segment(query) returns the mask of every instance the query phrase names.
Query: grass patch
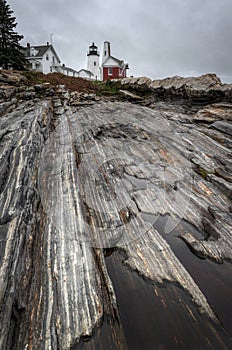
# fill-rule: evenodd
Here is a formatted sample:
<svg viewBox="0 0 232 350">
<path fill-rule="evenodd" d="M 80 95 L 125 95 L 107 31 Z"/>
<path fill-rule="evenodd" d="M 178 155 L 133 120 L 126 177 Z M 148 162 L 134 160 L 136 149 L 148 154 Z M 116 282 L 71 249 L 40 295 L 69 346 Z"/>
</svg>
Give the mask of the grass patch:
<svg viewBox="0 0 232 350">
<path fill-rule="evenodd" d="M 118 95 L 121 88 L 121 83 L 120 81 L 116 81 L 108 80 L 104 82 L 100 81 L 94 81 L 93 83 L 98 89 L 99 94 L 102 95 Z"/>
<path fill-rule="evenodd" d="M 97 93 L 98 91 L 98 87 L 91 81 L 90 81 L 77 77 L 68 76 L 61 73 L 55 73 L 44 74 L 41 72 L 30 71 L 26 71 L 22 74 L 27 78 L 29 86 L 30 85 L 41 84 L 46 83 L 50 83 L 52 87 L 56 87 L 59 85 L 65 85 L 66 89 L 70 91 L 75 91 L 87 93 Z"/>
<path fill-rule="evenodd" d="M 42 73 L 31 71 L 27 70 L 29 71 L 26 71 L 22 72 L 25 77 L 26 79 L 27 77 L 28 82 L 34 84 L 39 84 L 44 83 L 49 81 L 47 80 L 46 79 L 46 75 L 45 75 Z"/>
<path fill-rule="evenodd" d="M 43 74 L 42 72 L 28 71 L 23 72 L 23 75 L 28 79 L 28 85 L 33 85 L 37 84 L 50 83 L 54 88 L 58 85 L 65 85 L 68 91 L 75 91 L 89 93 L 95 93 L 99 96 L 112 96 L 119 95 L 119 91 L 121 88 L 121 81 L 116 81 L 108 80 L 104 82 L 100 81 L 91 81 L 76 77 L 67 76 L 61 73 L 55 73 Z"/>
</svg>

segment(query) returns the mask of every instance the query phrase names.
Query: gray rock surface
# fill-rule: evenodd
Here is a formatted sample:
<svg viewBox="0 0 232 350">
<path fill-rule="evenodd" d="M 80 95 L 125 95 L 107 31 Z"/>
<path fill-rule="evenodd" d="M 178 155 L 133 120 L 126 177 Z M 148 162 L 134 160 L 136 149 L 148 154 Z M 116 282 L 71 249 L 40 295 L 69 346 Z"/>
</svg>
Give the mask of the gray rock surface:
<svg viewBox="0 0 232 350">
<path fill-rule="evenodd" d="M 116 333 L 115 340 L 118 349 L 123 348 L 124 340 L 114 288 L 106 267 L 104 253 L 108 249 L 117 249 L 126 255 L 125 263 L 157 286 L 166 282 L 177 284 L 188 296 L 199 312 L 199 316 L 211 321 L 215 334 L 220 326 L 220 321 L 193 277 L 177 257 L 168 242 L 155 227 L 157 216 L 166 216 L 165 232 L 171 235 L 182 221 L 188 222 L 199 231 L 198 237 L 191 232 L 180 232 L 181 237 L 196 255 L 220 263 L 232 260 L 231 201 L 231 148 L 227 146 L 230 124 L 229 104 L 217 106 L 217 119 L 208 120 L 209 125 L 195 120 L 204 112 L 195 112 L 179 105 L 154 105 L 150 108 L 123 102 L 110 102 L 96 101 L 95 95 L 82 97 L 67 93 L 64 88 L 53 96 L 47 96 L 47 87 L 38 87 L 30 91 L 25 87 L 18 88 L 19 77 L 0 75 L 5 87 L 0 89 L 1 103 L 0 132 L 0 293 L 0 349 L 69 349 L 86 337 L 90 337 L 106 315 L 110 319 Z M 185 87 L 185 91 L 198 91 L 201 81 L 175 78 L 175 86 Z M 218 88 L 220 82 L 214 75 L 203 78 L 202 89 Z M 155 85 L 145 79 L 132 82 L 143 86 L 150 83 L 152 90 L 156 89 Z M 167 81 L 158 86 L 167 89 L 172 88 L 173 83 Z M 74 104 L 83 101 L 94 102 L 91 106 Z M 223 339 L 219 337 L 220 349 L 227 349 Z M 12 86 L 12 93 L 5 95 L 5 91 L 9 91 L 6 86 Z M 189 321 L 198 322 L 190 312 Z M 147 221 L 146 215 L 153 219 Z"/>
<path fill-rule="evenodd" d="M 214 74 L 207 74 L 197 77 L 182 77 L 176 76 L 168 78 L 157 80 L 152 81 L 151 79 L 143 77 L 139 78 L 126 78 L 122 79 L 121 83 L 124 88 L 128 88 L 132 90 L 139 91 L 143 91 L 150 92 L 154 96 L 162 99 L 166 98 L 173 99 L 186 99 L 193 102 L 204 103 L 211 102 L 209 103 L 216 102 L 227 101 L 232 102 L 232 84 L 223 84 L 218 77 Z"/>
</svg>

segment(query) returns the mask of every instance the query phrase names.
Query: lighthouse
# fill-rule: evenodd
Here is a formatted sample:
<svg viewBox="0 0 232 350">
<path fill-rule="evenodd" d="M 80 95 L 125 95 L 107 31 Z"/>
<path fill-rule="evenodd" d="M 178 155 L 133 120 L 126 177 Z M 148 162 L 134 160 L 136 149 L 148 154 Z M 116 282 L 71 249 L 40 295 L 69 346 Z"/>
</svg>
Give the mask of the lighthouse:
<svg viewBox="0 0 232 350">
<path fill-rule="evenodd" d="M 92 44 L 89 48 L 89 50 L 87 54 L 88 58 L 87 65 L 87 70 L 91 72 L 93 74 L 93 78 L 96 80 L 100 80 L 101 78 L 99 62 L 99 54 L 97 46 L 93 43 Z"/>
</svg>

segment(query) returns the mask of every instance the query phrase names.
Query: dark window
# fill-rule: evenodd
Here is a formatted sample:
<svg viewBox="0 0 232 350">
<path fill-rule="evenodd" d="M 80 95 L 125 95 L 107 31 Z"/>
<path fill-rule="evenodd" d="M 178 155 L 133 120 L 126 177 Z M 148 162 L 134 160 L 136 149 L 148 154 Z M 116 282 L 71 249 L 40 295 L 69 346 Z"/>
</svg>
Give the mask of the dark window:
<svg viewBox="0 0 232 350">
<path fill-rule="evenodd" d="M 94 62 L 94 66 L 96 66 L 96 62 Z"/>
<path fill-rule="evenodd" d="M 49 60 L 49 56 L 50 55 L 46 54 L 46 60 Z"/>
</svg>

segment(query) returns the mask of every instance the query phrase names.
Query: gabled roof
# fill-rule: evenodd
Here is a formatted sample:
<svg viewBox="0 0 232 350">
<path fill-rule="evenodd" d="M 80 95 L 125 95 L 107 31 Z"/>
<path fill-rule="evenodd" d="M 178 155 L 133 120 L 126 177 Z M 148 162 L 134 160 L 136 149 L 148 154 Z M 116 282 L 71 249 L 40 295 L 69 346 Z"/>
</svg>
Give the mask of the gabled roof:
<svg viewBox="0 0 232 350">
<path fill-rule="evenodd" d="M 91 71 L 84 69 L 82 69 L 77 72 L 79 73 L 83 71 L 88 74 L 93 76 L 93 73 Z"/>
<path fill-rule="evenodd" d="M 124 61 L 122 60 L 120 60 L 112 56 L 109 56 L 102 64 L 103 67 L 113 66 L 110 64 L 109 65 L 109 61 L 112 60 L 118 68 L 119 67 L 124 68 Z"/>
<path fill-rule="evenodd" d="M 78 73 L 80 73 L 72 68 L 64 66 L 61 66 L 63 70 L 70 71 L 71 72 Z"/>
<path fill-rule="evenodd" d="M 27 47 L 23 48 L 25 57 L 28 58 L 42 58 L 49 48 L 50 49 L 51 49 L 59 62 L 59 63 L 61 62 L 53 46 L 51 45 L 41 45 L 39 46 L 35 46 Z M 31 51 L 31 50 L 33 48 L 38 52 L 33 56 L 30 55 Z"/>
</svg>

